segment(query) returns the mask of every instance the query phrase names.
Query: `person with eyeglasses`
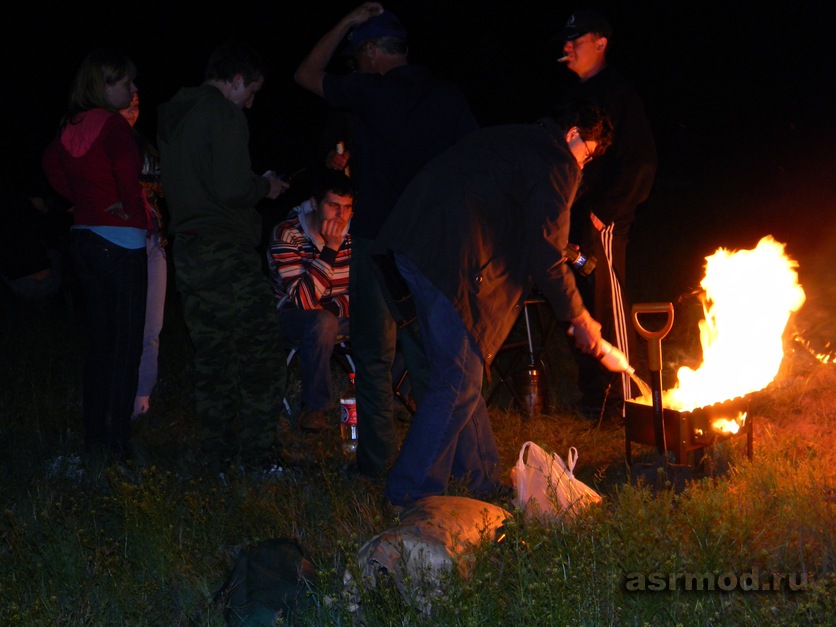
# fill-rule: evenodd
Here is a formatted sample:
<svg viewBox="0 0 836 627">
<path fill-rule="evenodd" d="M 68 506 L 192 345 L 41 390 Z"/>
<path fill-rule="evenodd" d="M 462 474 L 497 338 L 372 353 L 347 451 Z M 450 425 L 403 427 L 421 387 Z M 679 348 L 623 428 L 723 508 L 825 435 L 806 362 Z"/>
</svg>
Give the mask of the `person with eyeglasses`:
<svg viewBox="0 0 836 627">
<path fill-rule="evenodd" d="M 578 286 L 594 317 L 602 323 L 602 336 L 623 352 L 631 364 L 639 363 L 640 344 L 630 321 L 631 307 L 626 287 L 628 239 L 637 208 L 649 198 L 657 168 L 657 154 L 653 134 L 640 97 L 630 82 L 608 62 L 607 55 L 612 39 L 612 26 L 601 13 L 590 10 L 580 10 L 572 14 L 554 40 L 562 47 L 563 56 L 558 60 L 579 78 L 557 102 L 558 111 L 578 100 L 593 99 L 605 111 L 613 125 L 613 143 L 605 155 L 589 164 L 572 209 L 570 240 L 588 255 L 594 255 L 598 261 L 595 271 L 587 276 L 577 276 Z M 579 412 L 591 419 L 623 417 L 624 401 L 633 397 L 632 383 L 628 375 L 609 372 L 592 356 L 576 351 L 580 399 L 577 405 Z"/>
<path fill-rule="evenodd" d="M 375 241 L 380 251 L 390 250 L 414 300 L 424 350 L 430 367 L 428 387 L 418 405 L 398 458 L 389 473 L 384 494 L 393 507 L 405 507 L 423 497 L 445 494 L 451 477 L 463 481 L 472 497 L 487 500 L 509 496 L 500 476 L 499 457 L 482 388 L 483 377 L 516 321 L 524 301 L 534 284 L 549 302 L 558 319 L 574 325 L 574 338 L 579 349 L 594 355 L 600 352 L 600 326 L 585 308 L 564 253 L 568 243 L 570 208 L 581 180 L 582 169 L 608 149 L 612 130 L 608 121 L 598 108 L 585 104 L 558 120 L 543 118 L 536 123 L 499 125 L 474 131 L 426 165 L 406 188 Z"/>
</svg>

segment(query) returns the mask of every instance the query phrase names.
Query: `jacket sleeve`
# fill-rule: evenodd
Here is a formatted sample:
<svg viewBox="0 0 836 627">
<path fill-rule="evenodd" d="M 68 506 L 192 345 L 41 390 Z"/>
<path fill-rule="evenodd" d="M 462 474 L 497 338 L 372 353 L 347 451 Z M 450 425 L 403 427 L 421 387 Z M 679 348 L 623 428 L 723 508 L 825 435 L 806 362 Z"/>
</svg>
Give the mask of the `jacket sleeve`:
<svg viewBox="0 0 836 627">
<path fill-rule="evenodd" d="M 568 321 L 581 315 L 585 307 L 576 286 L 573 272 L 565 262 L 564 251 L 568 243 L 570 209 L 577 187 L 577 178 L 572 178 L 570 173 L 561 173 L 556 169 L 541 191 L 534 195 L 529 206 L 531 210 L 526 214 L 525 229 L 526 248 L 530 256 L 529 267 L 532 280 L 550 303 L 558 319 Z"/>
<path fill-rule="evenodd" d="M 68 200 L 74 202 L 66 174 L 60 162 L 59 152 L 60 148 L 60 139 L 54 139 L 47 147 L 42 156 L 42 167 L 48 181 L 55 191 Z"/>
<path fill-rule="evenodd" d="M 332 312 L 339 318 L 348 318 L 350 315 L 350 305 L 349 307 L 350 300 L 348 290 L 334 296 L 325 304 L 322 306 Z"/>
<path fill-rule="evenodd" d="M 116 189 L 117 197 L 121 200 L 125 213 L 131 216 L 143 216 L 150 226 L 146 199 L 139 180 L 142 168 L 142 156 L 133 130 L 127 122 L 120 116 L 114 115 L 108 122 L 103 134 L 104 147 L 109 159 Z"/>
<path fill-rule="evenodd" d="M 621 221 L 632 221 L 637 206 L 648 198 L 654 182 L 657 166 L 657 153 L 650 125 L 637 94 L 631 91 L 624 91 L 607 109 L 614 125 L 614 143 L 603 156 L 592 161 L 585 169 L 585 178 L 588 182 L 578 205 L 586 213 L 592 212 L 605 224 Z"/>
<path fill-rule="evenodd" d="M 218 122 L 212 125 L 213 138 L 211 146 L 224 146 L 223 155 L 214 155 L 212 176 L 219 203 L 226 206 L 244 209 L 250 209 L 268 194 L 270 187 L 269 180 L 253 172 L 249 150 L 249 131 L 246 116 L 231 104 L 231 108 L 226 106 L 218 116 Z"/>
</svg>

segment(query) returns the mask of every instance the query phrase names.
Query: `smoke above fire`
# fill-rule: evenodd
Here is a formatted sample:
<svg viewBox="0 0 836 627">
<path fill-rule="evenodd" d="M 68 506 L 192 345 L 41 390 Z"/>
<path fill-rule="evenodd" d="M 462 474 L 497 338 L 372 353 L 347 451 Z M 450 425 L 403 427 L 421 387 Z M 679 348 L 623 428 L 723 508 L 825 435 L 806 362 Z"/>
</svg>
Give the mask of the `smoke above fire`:
<svg viewBox="0 0 836 627">
<path fill-rule="evenodd" d="M 807 297 L 798 282 L 797 262 L 786 257 L 785 245 L 775 241 L 771 235 L 761 238 L 755 249 L 732 251 L 721 248 L 707 258 L 705 276 L 701 282 L 704 317 L 699 324 L 703 361 L 696 370 L 684 366 L 678 370 L 676 387 L 663 392 L 663 405 L 672 409 L 686 411 L 739 397 L 765 388 L 777 376 L 783 357 L 783 336 L 792 313 L 800 309 Z"/>
</svg>

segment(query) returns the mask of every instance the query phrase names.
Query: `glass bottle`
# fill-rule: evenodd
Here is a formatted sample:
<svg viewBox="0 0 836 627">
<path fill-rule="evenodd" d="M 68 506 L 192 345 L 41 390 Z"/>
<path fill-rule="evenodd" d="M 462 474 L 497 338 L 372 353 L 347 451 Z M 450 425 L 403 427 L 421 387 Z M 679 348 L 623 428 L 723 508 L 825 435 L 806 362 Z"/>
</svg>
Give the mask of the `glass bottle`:
<svg viewBox="0 0 836 627">
<path fill-rule="evenodd" d="M 347 381 L 340 394 L 340 403 L 341 423 L 340 427 L 341 437 L 341 445 L 343 453 L 350 461 L 355 457 L 357 448 L 357 418 L 356 407 L 355 374 L 349 372 Z"/>
</svg>

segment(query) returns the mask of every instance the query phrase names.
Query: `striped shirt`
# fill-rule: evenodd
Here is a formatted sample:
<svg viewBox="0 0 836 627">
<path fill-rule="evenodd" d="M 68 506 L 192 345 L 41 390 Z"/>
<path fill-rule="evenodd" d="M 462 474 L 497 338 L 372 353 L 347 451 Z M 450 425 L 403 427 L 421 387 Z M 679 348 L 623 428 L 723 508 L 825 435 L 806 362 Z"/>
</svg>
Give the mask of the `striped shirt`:
<svg viewBox="0 0 836 627">
<path fill-rule="evenodd" d="M 349 269 L 351 253 L 351 241 L 347 226 L 342 245 L 338 251 L 325 247 L 322 237 L 311 229 L 313 209 L 312 202 L 308 200 L 292 210 L 288 219 L 276 225 L 271 232 L 267 256 L 270 279 L 278 308 L 291 307 L 302 309 L 327 309 L 339 317 L 349 317 Z"/>
</svg>

